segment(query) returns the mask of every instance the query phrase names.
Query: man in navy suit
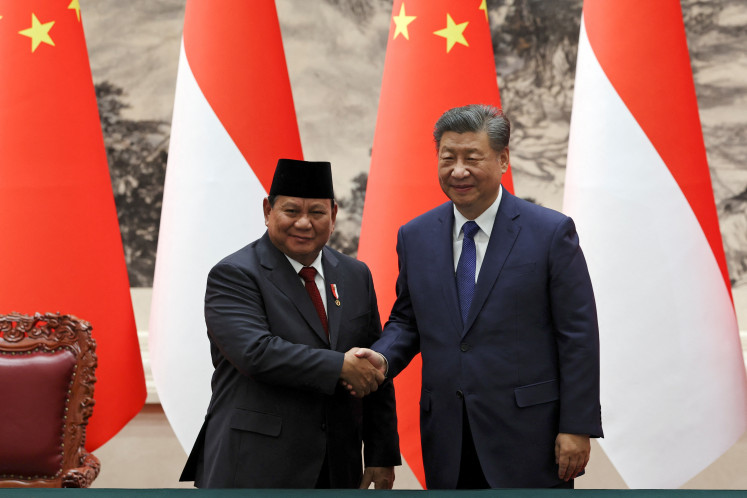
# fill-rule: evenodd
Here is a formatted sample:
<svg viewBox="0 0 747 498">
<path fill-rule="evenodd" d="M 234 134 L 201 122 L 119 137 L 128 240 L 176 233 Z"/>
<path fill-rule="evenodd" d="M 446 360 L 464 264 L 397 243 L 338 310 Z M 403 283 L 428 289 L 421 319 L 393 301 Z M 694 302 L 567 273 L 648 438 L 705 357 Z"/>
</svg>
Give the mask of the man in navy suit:
<svg viewBox="0 0 747 498">
<path fill-rule="evenodd" d="M 510 123 L 500 110 L 490 106 L 472 105 L 448 110 L 436 123 L 434 133 L 438 156 L 438 174 L 441 187 L 451 201 L 421 215 L 400 228 L 397 243 L 399 266 L 396 300 L 380 340 L 358 353 L 392 378 L 402 371 L 417 353 L 422 353 L 422 387 L 420 403 L 421 437 L 427 488 L 573 487 L 573 478 L 582 473 L 589 459 L 591 437 L 602 437 L 599 395 L 599 350 L 597 316 L 591 282 L 573 221 L 562 214 L 515 197 L 500 186 L 501 176 L 508 170 Z"/>
<path fill-rule="evenodd" d="M 262 203 L 267 231 L 262 237 L 219 262 L 209 273 L 205 301 L 205 315 L 213 363 L 212 396 L 204 423 L 180 480 L 194 480 L 197 487 L 216 488 L 367 488 L 372 481 L 377 489 L 392 487 L 395 466 L 400 464 L 393 385 L 382 376 L 368 361 L 354 357 L 352 346 L 372 343 L 380 336 L 381 326 L 371 274 L 366 265 L 325 246 L 334 227 L 337 209 L 333 193 L 330 163 L 281 159 L 278 163 L 268 198 Z M 352 385 L 362 395 L 377 391 L 362 399 L 351 397 L 339 381 Z"/>
</svg>

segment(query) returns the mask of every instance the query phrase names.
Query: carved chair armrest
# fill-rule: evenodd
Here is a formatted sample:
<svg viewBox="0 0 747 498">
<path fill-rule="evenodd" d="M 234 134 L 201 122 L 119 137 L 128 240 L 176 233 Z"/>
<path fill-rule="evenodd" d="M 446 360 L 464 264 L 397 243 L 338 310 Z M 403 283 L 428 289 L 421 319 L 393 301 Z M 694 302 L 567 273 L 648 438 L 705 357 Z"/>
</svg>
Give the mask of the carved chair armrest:
<svg viewBox="0 0 747 498">
<path fill-rule="evenodd" d="M 62 477 L 62 487 L 67 488 L 88 488 L 99 474 L 100 470 L 100 460 L 92 454 L 86 453 L 81 466 L 76 468 L 69 469 Z"/>
</svg>

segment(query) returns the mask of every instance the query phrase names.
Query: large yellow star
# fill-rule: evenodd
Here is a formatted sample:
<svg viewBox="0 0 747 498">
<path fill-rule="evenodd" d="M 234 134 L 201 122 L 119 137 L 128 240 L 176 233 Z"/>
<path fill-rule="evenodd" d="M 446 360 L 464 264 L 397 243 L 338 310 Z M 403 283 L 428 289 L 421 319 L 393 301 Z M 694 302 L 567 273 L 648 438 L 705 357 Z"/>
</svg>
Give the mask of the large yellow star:
<svg viewBox="0 0 747 498">
<path fill-rule="evenodd" d="M 479 10 L 483 10 L 485 12 L 485 16 L 487 22 L 488 20 L 488 13 L 486 1 L 488 0 L 482 0 L 482 1 L 479 7 L 478 8 Z M 74 0 L 76 1 L 78 0 Z"/>
<path fill-rule="evenodd" d="M 43 42 L 53 46 L 55 45 L 49 34 L 49 32 L 55 22 L 53 21 L 41 24 L 33 12 L 32 13 L 32 26 L 19 32 L 19 34 L 30 37 L 32 41 L 32 46 L 31 51 L 34 52 L 39 45 Z"/>
<path fill-rule="evenodd" d="M 434 34 L 446 38 L 447 42 L 447 53 L 451 50 L 456 43 L 458 43 L 469 46 L 463 34 L 469 22 L 465 22 L 458 24 L 455 23 L 451 16 L 447 12 L 447 27 L 443 29 L 434 32 Z"/>
<path fill-rule="evenodd" d="M 398 16 L 392 16 L 396 26 L 395 31 L 393 38 L 394 40 L 400 33 L 405 37 L 408 41 L 409 39 L 408 25 L 416 19 L 416 16 L 407 16 L 405 13 L 405 6 L 403 2 Z"/>
<path fill-rule="evenodd" d="M 81 18 L 80 15 L 80 7 L 79 0 L 72 0 L 70 4 L 68 5 L 67 9 L 75 10 L 76 12 L 77 18 L 80 23 Z"/>
</svg>

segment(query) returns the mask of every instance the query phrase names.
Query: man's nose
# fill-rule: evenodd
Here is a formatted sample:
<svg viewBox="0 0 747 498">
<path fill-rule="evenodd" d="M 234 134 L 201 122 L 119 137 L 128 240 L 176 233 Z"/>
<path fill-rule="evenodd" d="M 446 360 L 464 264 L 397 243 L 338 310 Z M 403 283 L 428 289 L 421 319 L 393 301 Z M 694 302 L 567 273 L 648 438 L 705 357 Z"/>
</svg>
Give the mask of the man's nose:
<svg viewBox="0 0 747 498">
<path fill-rule="evenodd" d="M 295 223 L 296 227 L 299 228 L 305 229 L 311 227 L 311 223 L 309 217 L 306 215 L 302 215 Z"/>
<path fill-rule="evenodd" d="M 468 175 L 469 173 L 464 162 L 461 160 L 457 160 L 451 174 L 454 177 L 458 178 L 462 178 Z"/>
</svg>

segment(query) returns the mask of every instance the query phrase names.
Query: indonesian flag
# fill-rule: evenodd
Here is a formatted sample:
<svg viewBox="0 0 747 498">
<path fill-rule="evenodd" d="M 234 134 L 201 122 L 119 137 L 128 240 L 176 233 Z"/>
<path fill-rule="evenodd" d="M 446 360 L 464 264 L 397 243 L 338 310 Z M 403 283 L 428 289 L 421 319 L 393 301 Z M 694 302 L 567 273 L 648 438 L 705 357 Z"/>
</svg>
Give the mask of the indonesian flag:
<svg viewBox="0 0 747 498">
<path fill-rule="evenodd" d="M 606 0 L 586 0 L 583 7 L 563 209 L 576 220 L 596 294 L 601 338 L 602 401 L 605 438 L 599 442 L 627 484 L 633 488 L 668 488 L 682 485 L 715 460 L 739 438 L 747 425 L 747 388 L 737 326 L 701 130 L 679 0 L 610 2 Z"/>
<path fill-rule="evenodd" d="M 155 272 L 149 335 L 152 369 L 161 404 L 182 446 L 189 452 L 199 431 L 211 396 L 210 381 L 213 370 L 203 311 L 207 273 L 219 260 L 261 236 L 265 228 L 261 201 L 267 195 L 278 158 L 302 159 L 302 152 L 274 0 L 188 0 L 186 7 Z"/>
<path fill-rule="evenodd" d="M 485 0 L 394 0 L 371 163 L 362 222 L 358 257 L 370 266 L 376 285 L 380 310 L 388 314 L 394 302 L 397 273 L 396 237 L 399 227 L 415 217 L 447 200 L 438 183 L 436 150 L 432 134 L 434 124 L 443 112 L 453 107 L 471 104 L 487 104 L 501 107 Z M 425 486 L 420 442 L 418 401 L 420 397 L 421 363 L 419 356 L 395 379 L 401 452 L 421 484 Z M 513 191 L 510 172 L 503 177 L 503 186 Z"/>
<path fill-rule="evenodd" d="M 62 312 L 90 321 L 97 346 L 98 364 L 94 396 L 95 406 L 87 429 L 86 448 L 92 452 L 116 434 L 142 407 L 147 396 L 123 250 L 90 68 L 78 0 L 0 0 L 0 203 L 0 226 L 4 232 L 0 255 L 0 313 Z"/>
</svg>

